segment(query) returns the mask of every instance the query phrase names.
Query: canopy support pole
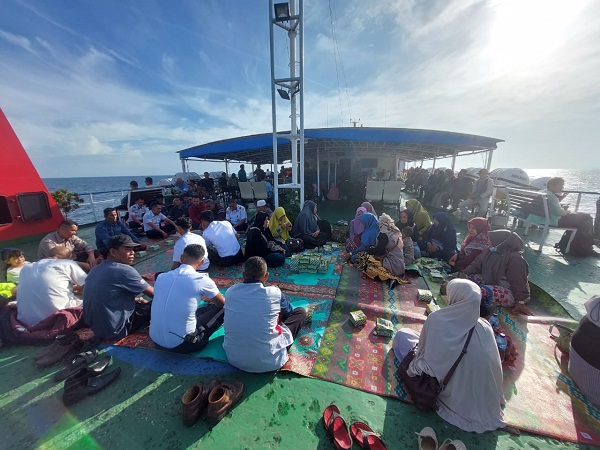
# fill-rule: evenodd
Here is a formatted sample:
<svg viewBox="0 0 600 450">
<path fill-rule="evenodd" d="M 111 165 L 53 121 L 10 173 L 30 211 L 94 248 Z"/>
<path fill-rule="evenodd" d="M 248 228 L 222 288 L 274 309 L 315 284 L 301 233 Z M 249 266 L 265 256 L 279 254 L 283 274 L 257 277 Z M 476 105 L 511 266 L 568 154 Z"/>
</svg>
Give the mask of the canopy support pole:
<svg viewBox="0 0 600 450">
<path fill-rule="evenodd" d="M 319 143 L 317 146 L 317 158 L 316 156 L 317 162 L 317 193 L 319 197 L 320 195 L 320 147 L 319 149 L 320 145 Z"/>
<path fill-rule="evenodd" d="M 457 154 L 457 152 L 455 149 L 452 159 L 452 163 L 451 167 L 453 172 L 455 171 L 455 166 Z"/>
<path fill-rule="evenodd" d="M 490 170 L 494 149 L 489 149 L 487 153 L 488 153 L 487 162 L 486 167 L 488 171 Z"/>
</svg>

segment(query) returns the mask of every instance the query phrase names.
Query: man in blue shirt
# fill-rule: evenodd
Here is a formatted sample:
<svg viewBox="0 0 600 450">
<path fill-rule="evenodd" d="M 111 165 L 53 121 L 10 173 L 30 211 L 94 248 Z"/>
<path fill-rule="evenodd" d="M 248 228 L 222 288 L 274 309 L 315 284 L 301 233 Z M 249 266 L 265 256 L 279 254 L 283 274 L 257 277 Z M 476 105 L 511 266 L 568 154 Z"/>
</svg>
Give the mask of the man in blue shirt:
<svg viewBox="0 0 600 450">
<path fill-rule="evenodd" d="M 140 242 L 140 239 L 135 236 L 118 218 L 117 212 L 115 208 L 105 208 L 103 212 L 105 220 L 98 223 L 95 229 L 96 243 L 97 248 L 104 257 L 107 253 L 107 245 L 110 238 L 120 235 L 128 235 L 134 242 L 138 244 L 134 251 L 146 250 L 146 246 Z"/>
</svg>

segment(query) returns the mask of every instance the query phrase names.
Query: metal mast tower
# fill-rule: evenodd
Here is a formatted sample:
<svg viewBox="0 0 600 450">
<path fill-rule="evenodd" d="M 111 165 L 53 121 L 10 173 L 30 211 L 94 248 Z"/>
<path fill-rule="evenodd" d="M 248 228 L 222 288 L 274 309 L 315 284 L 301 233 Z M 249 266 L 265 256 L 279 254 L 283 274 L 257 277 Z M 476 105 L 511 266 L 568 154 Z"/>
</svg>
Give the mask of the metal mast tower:
<svg viewBox="0 0 600 450">
<path fill-rule="evenodd" d="M 273 140 L 274 187 L 275 207 L 279 206 L 278 189 L 300 189 L 300 208 L 304 201 L 304 107 L 303 88 L 304 66 L 303 62 L 304 48 L 303 0 L 290 0 L 286 3 L 279 3 L 275 4 L 270 0 L 270 49 Z M 289 60 L 284 64 L 279 64 L 279 68 L 289 65 L 289 76 L 283 77 L 276 77 L 276 68 L 274 42 L 275 31 L 285 30 L 289 39 Z M 290 183 L 280 184 L 277 176 L 278 158 L 278 139 L 290 140 L 291 148 L 292 178 Z M 290 102 L 290 132 L 277 132 L 277 98 L 276 93 L 284 100 Z M 299 103 L 299 114 L 297 109 Z"/>
</svg>

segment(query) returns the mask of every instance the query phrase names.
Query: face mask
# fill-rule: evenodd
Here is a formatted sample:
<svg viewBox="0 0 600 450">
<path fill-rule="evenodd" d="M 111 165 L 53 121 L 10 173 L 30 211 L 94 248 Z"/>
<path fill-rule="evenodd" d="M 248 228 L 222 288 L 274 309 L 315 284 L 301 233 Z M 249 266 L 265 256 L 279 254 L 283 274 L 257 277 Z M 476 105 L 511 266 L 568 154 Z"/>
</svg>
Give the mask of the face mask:
<svg viewBox="0 0 600 450">
<path fill-rule="evenodd" d="M 494 253 L 498 252 L 498 247 L 499 247 L 508 241 L 512 236 L 512 231 L 511 234 L 509 237 L 499 244 L 495 246 L 489 248 L 490 252 L 494 252 Z"/>
</svg>

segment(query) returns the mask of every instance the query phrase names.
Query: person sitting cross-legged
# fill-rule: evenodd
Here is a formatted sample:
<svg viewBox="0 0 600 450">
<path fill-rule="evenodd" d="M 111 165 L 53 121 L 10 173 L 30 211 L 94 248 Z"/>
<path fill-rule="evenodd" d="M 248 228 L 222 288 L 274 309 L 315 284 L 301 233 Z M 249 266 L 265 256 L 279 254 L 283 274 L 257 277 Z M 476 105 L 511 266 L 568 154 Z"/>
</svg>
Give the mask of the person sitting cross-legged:
<svg viewBox="0 0 600 450">
<path fill-rule="evenodd" d="M 181 264 L 177 269 L 160 274 L 156 279 L 150 326 L 150 337 L 160 347 L 181 353 L 188 353 L 198 351 L 205 347 L 210 337 L 223 323 L 223 312 L 224 298 L 214 282 L 207 274 L 196 271 L 204 264 L 205 248 L 198 244 L 190 244 L 185 247 L 181 256 Z M 197 307 L 203 297 L 209 300 L 206 305 Z"/>
<path fill-rule="evenodd" d="M 133 250 L 137 251 L 146 250 L 146 246 L 140 242 L 140 239 L 133 235 L 131 231 L 119 220 L 117 212 L 115 208 L 105 208 L 103 212 L 105 220 L 98 223 L 95 228 L 96 246 L 101 254 L 105 257 L 108 251 L 107 246 L 108 241 L 113 237 L 119 235 L 128 235 L 135 243 L 140 244 Z"/>
<path fill-rule="evenodd" d="M 158 239 L 166 237 L 170 234 L 175 234 L 175 223 L 161 212 L 163 205 L 160 203 L 152 203 L 150 206 L 150 210 L 145 214 L 143 218 L 144 230 L 148 238 L 154 239 Z M 167 223 L 164 225 L 160 225 L 163 221 Z"/>
<path fill-rule="evenodd" d="M 219 267 L 228 267 L 234 265 L 243 261 L 244 257 L 235 232 L 232 225 L 226 221 L 215 221 L 213 211 L 205 211 L 200 214 L 201 225 L 205 242 L 208 249 L 208 253 L 211 263 Z"/>
<path fill-rule="evenodd" d="M 210 263 L 206 243 L 203 237 L 191 231 L 192 225 L 192 220 L 188 217 L 181 217 L 175 221 L 176 231 L 181 235 L 174 246 L 173 253 L 173 263 L 170 270 L 176 270 L 181 264 L 181 258 L 186 247 L 192 244 L 196 244 L 202 246 L 204 250 L 204 259 L 202 264 L 198 267 L 197 271 L 208 271 Z"/>
<path fill-rule="evenodd" d="M 278 287 L 264 285 L 268 278 L 267 265 L 263 258 L 256 256 L 248 259 L 244 265 L 243 283 L 236 284 L 227 290 L 225 297 L 224 341 L 223 346 L 230 364 L 246 372 L 261 373 L 280 369 L 289 359 L 287 348 L 294 342 L 306 318 L 306 311 L 303 307 L 293 309 Z"/>
<path fill-rule="evenodd" d="M 107 260 L 93 269 L 87 277 L 83 297 L 83 320 L 94 332 L 99 338 L 109 340 L 121 339 L 131 333 L 146 327 L 150 321 L 150 306 L 145 300 L 136 297 L 142 293 L 152 297 L 154 290 L 131 265 L 134 260 L 134 248 L 138 245 L 129 236 L 119 235 L 110 239 L 107 245 L 108 251 Z"/>
<path fill-rule="evenodd" d="M 231 199 L 229 202 L 229 206 L 226 211 L 226 220 L 230 222 L 238 233 L 246 231 L 248 227 L 247 218 L 247 214 L 245 209 L 242 205 L 238 205 L 236 199 Z"/>
</svg>

